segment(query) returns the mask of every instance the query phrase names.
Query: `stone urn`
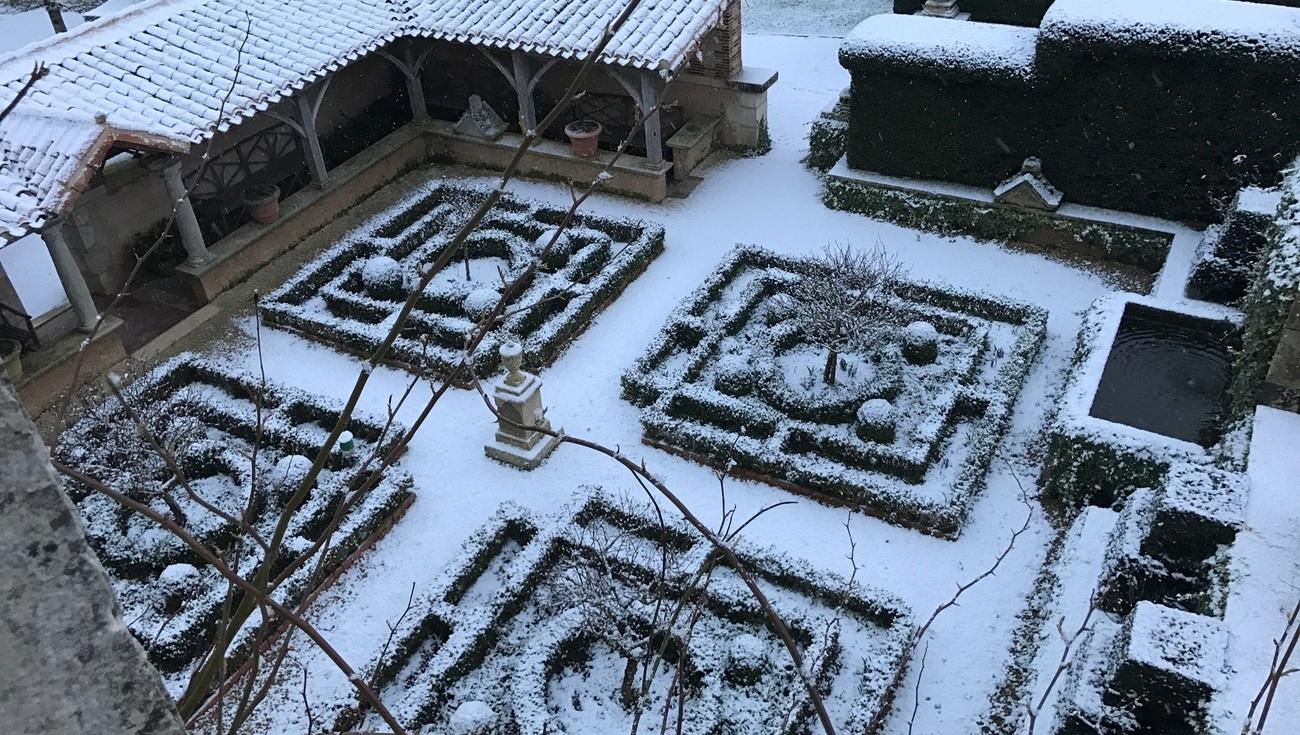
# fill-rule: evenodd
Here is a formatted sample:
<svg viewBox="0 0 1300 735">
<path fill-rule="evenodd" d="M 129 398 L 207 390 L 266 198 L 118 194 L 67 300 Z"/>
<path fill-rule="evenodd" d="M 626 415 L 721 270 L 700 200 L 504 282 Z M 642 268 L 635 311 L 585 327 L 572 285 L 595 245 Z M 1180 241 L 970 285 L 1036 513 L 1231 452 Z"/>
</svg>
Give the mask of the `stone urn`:
<svg viewBox="0 0 1300 735">
<path fill-rule="evenodd" d="M 563 130 L 570 141 L 572 153 L 577 156 L 587 158 L 593 157 L 596 153 L 600 135 L 603 129 L 600 123 L 592 120 L 580 120 L 569 123 Z"/>
<path fill-rule="evenodd" d="M 0 373 L 16 384 L 23 374 L 23 367 L 21 361 L 22 344 L 16 340 L 4 338 L 0 338 Z"/>
<path fill-rule="evenodd" d="M 280 190 L 275 185 L 252 185 L 244 189 L 242 193 L 242 201 L 252 219 L 261 224 L 269 224 L 274 222 L 278 219 Z"/>
</svg>

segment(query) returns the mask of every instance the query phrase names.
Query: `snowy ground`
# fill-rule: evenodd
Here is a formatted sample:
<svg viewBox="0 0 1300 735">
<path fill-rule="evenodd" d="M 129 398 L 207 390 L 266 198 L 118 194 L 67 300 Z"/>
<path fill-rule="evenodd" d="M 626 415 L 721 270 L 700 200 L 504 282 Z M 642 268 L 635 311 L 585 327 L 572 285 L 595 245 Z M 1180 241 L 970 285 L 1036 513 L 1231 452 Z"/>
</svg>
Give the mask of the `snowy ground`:
<svg viewBox="0 0 1300 735">
<path fill-rule="evenodd" d="M 742 0 L 742 14 L 744 27 L 747 32 L 757 34 L 777 34 L 823 36 L 842 36 L 869 15 L 892 12 L 893 0 Z"/>
<path fill-rule="evenodd" d="M 1035 443 L 1072 350 L 1080 311 L 1110 288 L 1098 277 L 1043 257 L 964 239 L 928 235 L 822 207 L 819 180 L 800 164 L 811 117 L 849 81 L 836 60 L 836 38 L 746 37 L 746 63 L 781 70 L 781 80 L 770 92 L 770 123 L 775 149 L 766 157 L 726 161 L 701 172 L 705 180 L 688 199 L 650 205 L 602 195 L 592 200 L 591 212 L 648 218 L 667 226 L 667 249 L 543 376 L 550 420 L 568 432 L 616 446 L 644 462 L 705 517 L 713 518 L 720 502 L 711 470 L 641 445 L 637 409 L 619 398 L 619 376 L 643 351 L 673 307 L 708 275 L 725 252 L 738 243 L 754 243 L 780 252 L 804 254 L 817 252 L 828 240 L 883 245 L 906 263 L 912 276 L 1035 303 L 1050 310 L 1048 343 L 1019 400 L 1012 428 L 983 492 L 959 541 L 940 540 L 857 514 L 851 518 L 862 582 L 898 594 L 921 618 L 992 561 L 1026 513 L 1016 478 L 1031 489 L 1038 472 Z M 345 657 L 358 664 L 372 659 L 406 604 L 413 583 L 418 595 L 465 540 L 506 499 L 543 513 L 554 510 L 592 483 L 613 490 L 630 487 L 631 480 L 617 465 L 572 446 L 563 446 L 539 469 L 528 474 L 499 465 L 483 456 L 482 446 L 493 434 L 492 418 L 472 392 L 452 391 L 443 400 L 401 463 L 416 479 L 417 501 L 401 522 L 313 608 L 317 624 Z M 1033 524 L 996 575 L 970 592 L 932 628 L 914 731 L 920 733 L 973 733 L 1003 672 L 1015 620 L 1041 563 L 1052 530 L 1035 508 Z M 847 513 L 765 485 L 732 480 L 727 495 L 743 515 L 771 502 L 797 500 L 755 522 L 745 536 L 833 572 L 848 574 L 848 541 L 841 527 Z M 356 359 L 278 329 L 262 331 L 268 378 L 338 398 L 348 393 L 360 365 Z M 301 654 L 312 699 L 348 698 L 351 687 L 323 657 L 304 646 Z M 292 679 L 268 704 L 267 732 L 303 732 L 300 678 Z M 382 413 L 389 396 L 400 392 L 409 376 L 404 371 L 376 369 L 361 407 Z M 911 666 L 885 730 L 892 735 L 908 732 L 919 666 Z M 511 189 L 520 196 L 564 203 L 568 192 L 547 183 L 517 183 Z M 1168 273 L 1186 273 L 1195 239 L 1180 229 Z M 245 345 L 229 356 L 255 369 L 257 354 Z M 1178 293 L 1172 278 L 1165 278 L 1156 295 Z M 1294 422 L 1275 430 L 1294 437 L 1300 432 Z M 1295 535 L 1285 538 L 1295 559 Z M 1275 605 L 1259 613 L 1272 619 Z"/>
</svg>

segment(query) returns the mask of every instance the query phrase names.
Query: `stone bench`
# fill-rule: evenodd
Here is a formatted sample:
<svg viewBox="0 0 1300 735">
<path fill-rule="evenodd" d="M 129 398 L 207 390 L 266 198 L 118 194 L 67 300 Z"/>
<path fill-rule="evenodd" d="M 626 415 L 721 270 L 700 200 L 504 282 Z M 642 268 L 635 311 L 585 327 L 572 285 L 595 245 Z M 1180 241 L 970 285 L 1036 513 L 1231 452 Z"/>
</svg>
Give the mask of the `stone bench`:
<svg viewBox="0 0 1300 735">
<path fill-rule="evenodd" d="M 714 149 L 715 135 L 722 118 L 714 116 L 698 116 L 692 118 L 665 143 L 673 151 L 673 162 L 678 175 L 683 177 L 691 173 L 708 155 Z"/>
</svg>

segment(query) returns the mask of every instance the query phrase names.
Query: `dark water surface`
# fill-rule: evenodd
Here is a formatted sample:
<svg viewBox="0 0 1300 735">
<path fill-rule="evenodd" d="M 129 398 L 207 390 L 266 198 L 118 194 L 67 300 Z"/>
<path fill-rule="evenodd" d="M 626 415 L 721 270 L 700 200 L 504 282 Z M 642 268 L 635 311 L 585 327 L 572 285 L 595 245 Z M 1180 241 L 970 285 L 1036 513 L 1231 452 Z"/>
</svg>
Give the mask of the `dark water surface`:
<svg viewBox="0 0 1300 735">
<path fill-rule="evenodd" d="M 1230 349 L 1236 337 L 1236 327 L 1226 322 L 1209 320 L 1137 305 L 1128 305 L 1123 317 L 1090 412 L 1092 416 L 1207 446 L 1214 444 L 1219 438 L 1216 419 L 1224 406 L 1232 359 Z"/>
</svg>

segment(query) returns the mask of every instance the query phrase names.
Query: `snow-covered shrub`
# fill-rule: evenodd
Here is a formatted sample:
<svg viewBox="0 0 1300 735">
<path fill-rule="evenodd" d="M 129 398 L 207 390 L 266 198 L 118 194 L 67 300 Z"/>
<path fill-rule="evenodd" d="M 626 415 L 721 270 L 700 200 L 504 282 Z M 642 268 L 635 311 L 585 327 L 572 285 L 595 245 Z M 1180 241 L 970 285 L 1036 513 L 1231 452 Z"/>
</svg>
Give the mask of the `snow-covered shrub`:
<svg viewBox="0 0 1300 735">
<path fill-rule="evenodd" d="M 1300 93 L 1288 86 L 1296 71 L 1300 11 L 1255 3 L 1225 3 L 1220 0 L 1130 3 L 1089 0 L 1055 0 L 1037 27 L 1021 28 L 993 23 L 968 23 L 959 35 L 936 19 L 902 15 L 874 15 L 848 36 L 840 51 L 840 61 L 851 72 L 853 100 L 846 156 L 852 168 L 894 176 L 959 183 L 985 190 L 1018 170 L 1026 156 L 1041 156 L 1051 180 L 1073 202 L 1187 221 L 1217 222 L 1224 202 L 1246 183 L 1272 185 L 1300 144 L 1300 133 L 1286 122 L 1286 111 L 1300 108 Z M 943 118 L 947 134 L 940 142 L 915 120 L 929 115 Z M 976 0 L 978 5 L 1011 8 L 1031 0 Z M 1113 99 L 1117 103 L 1100 110 L 1088 100 Z M 1171 127 L 1171 120 L 1198 120 L 1195 126 Z"/>
<path fill-rule="evenodd" d="M 463 222 L 486 195 L 486 190 L 434 180 L 377 215 L 312 260 L 263 301 L 263 313 L 269 322 L 300 331 L 349 351 L 370 354 L 386 334 L 399 307 L 391 290 L 404 272 L 416 273 L 445 253 Z M 664 229 L 656 224 L 578 214 L 530 282 L 506 308 L 510 315 L 492 328 L 475 354 L 475 368 L 485 374 L 498 367 L 497 347 L 507 333 L 524 342 L 526 367 L 533 370 L 550 364 L 587 324 L 663 250 Z M 388 361 L 400 366 L 445 373 L 459 361 L 468 332 L 495 303 L 502 276 L 512 280 L 532 264 L 563 218 L 563 210 L 505 195 L 420 295 L 407 327 L 391 346 Z M 468 249 L 468 279 L 463 251 Z"/>
<path fill-rule="evenodd" d="M 496 714 L 488 704 L 480 700 L 466 700 L 457 706 L 450 719 L 450 729 L 451 735 L 493 735 L 497 718 Z"/>
<path fill-rule="evenodd" d="M 934 362 L 938 355 L 938 332 L 929 322 L 921 321 L 915 321 L 908 324 L 903 330 L 903 354 L 910 363 L 922 365 Z"/>
<path fill-rule="evenodd" d="M 892 443 L 895 437 L 897 424 L 892 404 L 885 398 L 874 398 L 863 403 L 856 413 L 857 423 L 855 427 L 857 435 L 865 441 L 881 443 Z"/>
<path fill-rule="evenodd" d="M 404 278 L 401 264 L 393 258 L 385 255 L 378 255 L 367 259 L 362 265 L 360 273 L 361 281 L 365 292 L 370 298 L 381 301 L 399 301 L 405 297 Z"/>
<path fill-rule="evenodd" d="M 704 604 L 688 638 L 679 627 L 668 635 L 647 627 L 655 604 L 672 605 L 711 559 L 710 546 L 677 520 L 664 527 L 647 510 L 621 503 L 596 489 L 579 503 L 541 517 L 508 504 L 468 541 L 458 558 L 431 584 L 410 610 L 410 630 L 399 637 L 377 674 L 382 696 L 399 719 L 435 735 L 453 735 L 463 725 L 465 702 L 481 702 L 472 708 L 476 724 L 495 711 L 494 730 L 532 735 L 587 732 L 594 721 L 621 732 L 630 721 L 623 695 L 626 659 L 607 643 L 610 628 L 590 620 L 586 596 L 600 593 L 570 586 L 584 568 L 618 589 L 619 606 L 599 609 L 632 624 L 656 648 L 667 643 L 658 685 L 651 688 L 648 709 L 655 712 L 677 665 L 693 683 L 682 732 L 699 735 L 722 731 L 782 735 L 812 724 L 812 714 L 780 641 L 768 629 L 764 615 L 737 575 L 724 565 L 713 570 Z M 742 562 L 760 581 L 796 637 L 804 643 L 810 674 L 846 707 L 849 725 L 864 726 L 875 712 L 886 709 L 902 675 L 903 652 L 914 631 L 910 610 L 891 594 L 858 586 L 799 562 L 742 548 Z M 364 729 L 373 722 L 353 703 L 333 725 L 341 729 Z M 842 605 L 845 622 L 840 633 L 827 636 L 825 619 Z M 655 584 L 665 541 L 671 561 L 665 588 Z M 796 715 L 792 730 L 779 725 L 792 706 Z"/>
<path fill-rule="evenodd" d="M 1300 396 L 1284 396 L 1277 387 L 1267 384 L 1266 378 L 1280 338 L 1300 286 L 1300 160 L 1287 173 L 1282 185 L 1282 204 L 1264 253 L 1256 264 L 1242 308 L 1245 314 L 1243 325 L 1242 350 L 1235 361 L 1233 382 L 1230 391 L 1232 398 L 1230 416 L 1236 420 L 1248 420 L 1257 402 L 1300 409 Z"/>
<path fill-rule="evenodd" d="M 844 155 L 849 124 L 849 90 L 845 89 L 829 107 L 821 112 L 813 121 L 810 128 L 808 141 L 809 153 L 805 161 L 808 166 L 818 171 L 827 171 Z"/>
<path fill-rule="evenodd" d="M 1239 530 L 1245 526 L 1245 512 L 1250 482 L 1245 474 L 1180 462 L 1174 464 L 1168 472 L 1152 521 L 1152 532 L 1143 545 L 1144 552 L 1180 565 L 1193 565 L 1207 560 L 1222 547 L 1233 543 Z"/>
<path fill-rule="evenodd" d="M 194 491 L 229 516 L 238 517 L 246 504 L 254 474 L 249 461 L 254 440 L 260 435 L 252 524 L 268 539 L 289 493 L 300 479 L 339 415 L 341 404 L 283 385 L 269 382 L 263 392 L 259 377 L 192 354 L 181 354 L 131 383 L 123 393 L 157 437 L 165 437 Z M 88 488 L 71 481 L 67 489 L 81 510 L 89 540 L 108 571 L 131 630 L 141 640 L 154 665 L 183 684 L 184 675 L 209 642 L 228 586 L 224 578 L 176 537 Z M 172 475 L 115 399 L 97 407 L 62 436 L 57 450 L 62 460 L 178 521 L 211 548 L 225 548 L 237 537 L 247 548 L 237 556 L 239 573 L 251 577 L 261 551 L 228 521 L 172 486 Z M 386 454 L 401 435 L 401 426 L 385 426 L 387 420 L 356 412 L 349 423 L 359 450 L 348 456 L 335 452 L 288 525 L 285 548 L 291 556 L 321 536 L 347 490 L 360 481 L 361 462 L 376 449 Z M 411 477 L 392 467 L 344 515 L 320 567 L 327 576 L 382 526 L 411 496 Z M 273 594 L 289 606 L 319 583 L 309 563 L 284 579 Z M 231 658 L 237 660 L 246 653 L 236 645 Z M 263 416 L 261 431 L 257 427 L 258 402 Z"/>
<path fill-rule="evenodd" d="M 1238 193 L 1223 223 L 1207 230 L 1197 253 L 1186 291 L 1188 297 L 1232 305 L 1244 297 L 1254 266 L 1267 247 L 1271 231 L 1280 205 L 1281 195 L 1279 191 L 1248 187 Z"/>
<path fill-rule="evenodd" d="M 841 378 L 833 387 L 822 383 L 823 353 L 806 343 L 797 324 L 783 307 L 783 293 L 797 277 L 801 261 L 749 246 L 735 249 L 691 296 L 679 305 L 647 352 L 623 377 L 623 397 L 643 406 L 642 423 L 647 440 L 713 463 L 734 462 L 750 472 L 900 523 L 949 537 L 957 534 L 1005 430 L 1013 404 L 1045 337 L 1046 315 L 1040 308 L 923 283 L 897 282 L 887 301 L 899 325 L 918 320 L 930 322 L 942 347 L 932 364 L 914 366 L 902 356 L 903 327 L 885 331 L 872 346 L 842 356 Z M 858 410 L 871 399 L 886 399 L 894 405 L 894 441 L 865 441 L 856 432 Z M 725 389 L 742 364 L 767 366 L 748 393 Z"/>
<path fill-rule="evenodd" d="M 1226 627 L 1221 621 L 1147 602 L 1140 602 L 1126 622 L 1118 640 L 1118 661 L 1108 689 L 1102 698 L 1106 704 L 1128 712 L 1140 723 L 1158 723 L 1169 731 L 1194 732 L 1211 695 L 1225 684 L 1225 661 L 1228 638 Z"/>
</svg>

